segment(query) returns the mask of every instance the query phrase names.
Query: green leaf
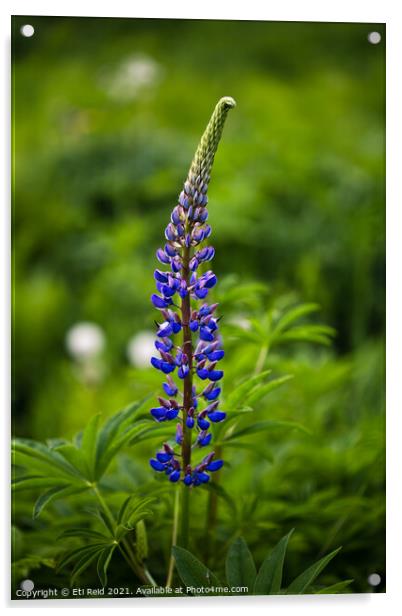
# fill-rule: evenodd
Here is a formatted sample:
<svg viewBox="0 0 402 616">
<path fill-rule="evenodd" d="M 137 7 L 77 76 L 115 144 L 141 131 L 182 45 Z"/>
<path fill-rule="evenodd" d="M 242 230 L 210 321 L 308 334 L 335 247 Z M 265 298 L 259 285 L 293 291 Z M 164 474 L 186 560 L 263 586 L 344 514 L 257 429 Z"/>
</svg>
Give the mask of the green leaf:
<svg viewBox="0 0 402 616">
<path fill-rule="evenodd" d="M 96 448 L 98 436 L 98 429 L 100 418 L 100 414 L 93 416 L 83 432 L 82 436 L 81 447 L 82 454 L 87 466 L 90 480 L 94 480 L 96 474 L 95 470 L 96 462 Z"/>
<path fill-rule="evenodd" d="M 143 520 L 147 517 L 153 515 L 153 512 L 149 509 L 146 508 L 155 501 L 154 497 L 149 497 L 139 498 L 132 495 L 123 503 L 118 516 L 118 524 L 115 531 L 115 537 L 119 540 L 128 532 L 132 530 Z"/>
<path fill-rule="evenodd" d="M 337 594 L 343 592 L 345 588 L 346 588 L 355 580 L 351 579 L 347 579 L 349 580 L 342 581 L 331 585 L 316 591 L 315 592 L 314 594 Z"/>
<path fill-rule="evenodd" d="M 100 509 L 96 509 L 93 514 L 100 520 L 104 527 L 110 534 L 111 537 L 115 538 L 115 535 L 116 529 L 109 518 L 109 516 L 105 514 L 105 512 Z"/>
<path fill-rule="evenodd" d="M 336 333 L 334 329 L 330 327 L 321 325 L 307 325 L 305 326 L 295 327 L 283 333 L 277 338 L 276 342 L 281 343 L 290 341 L 311 342 L 321 344 L 327 346 L 331 344 L 331 339 Z"/>
<path fill-rule="evenodd" d="M 281 588 L 284 561 L 288 543 L 294 529 L 292 529 L 288 534 L 281 539 L 267 556 L 260 567 L 254 586 L 254 594 L 267 595 L 278 594 Z"/>
<path fill-rule="evenodd" d="M 47 505 L 52 501 L 56 500 L 65 496 L 69 496 L 75 494 L 77 494 L 88 488 L 84 487 L 80 487 L 64 485 L 60 485 L 52 488 L 46 492 L 41 495 L 36 501 L 34 505 L 33 514 L 33 518 L 36 519 Z"/>
<path fill-rule="evenodd" d="M 197 595 L 196 588 L 202 587 L 221 586 L 221 584 L 215 575 L 191 553 L 185 549 L 178 546 L 172 546 L 172 552 L 175 559 L 178 572 L 182 580 L 186 587 L 194 588 L 194 591 L 190 591 L 192 595 Z"/>
<path fill-rule="evenodd" d="M 282 428 L 296 429 L 301 431 L 309 435 L 311 435 L 310 431 L 300 424 L 295 422 L 278 420 L 264 420 L 266 421 L 256 422 L 224 437 L 223 442 L 227 442 L 225 441 L 228 440 L 232 441 L 238 438 L 251 434 L 267 430 L 278 428 Z"/>
<path fill-rule="evenodd" d="M 233 389 L 226 400 L 223 408 L 228 410 L 232 410 L 236 409 L 238 404 L 241 403 L 243 404 L 245 396 L 251 391 L 253 387 L 264 380 L 271 372 L 271 370 L 266 370 L 257 375 L 250 378 L 238 386 Z"/>
<path fill-rule="evenodd" d="M 107 584 L 107 570 L 109 566 L 113 553 L 117 546 L 117 544 L 113 544 L 109 546 L 109 547 L 102 551 L 98 558 L 97 567 L 97 572 L 101 583 L 104 588 Z"/>
<path fill-rule="evenodd" d="M 242 537 L 238 537 L 231 545 L 228 551 L 226 562 L 226 575 L 229 586 L 244 586 L 248 588 L 248 593 L 252 594 L 253 589 L 256 576 L 256 568 L 253 558 L 245 541 Z"/>
<path fill-rule="evenodd" d="M 307 589 L 326 566 L 334 557 L 341 549 L 341 546 L 315 563 L 307 569 L 294 580 L 286 590 L 286 594 L 301 594 Z"/>
<path fill-rule="evenodd" d="M 135 436 L 149 429 L 148 425 L 143 423 L 138 423 L 128 428 L 121 434 L 115 434 L 113 438 L 109 442 L 106 448 L 103 449 L 102 455 L 97 457 L 96 468 L 96 478 L 99 479 L 105 472 L 113 459 L 124 445 L 128 443 Z"/>
<path fill-rule="evenodd" d="M 12 479 L 12 489 L 15 491 L 30 489 L 47 488 L 60 485 L 60 477 L 50 477 L 48 478 L 40 476 L 23 476 Z"/>
<path fill-rule="evenodd" d="M 84 457 L 80 449 L 71 443 L 67 443 L 59 446 L 54 450 L 60 454 L 73 466 L 83 479 L 90 482 L 91 478 L 90 473 Z"/>
<path fill-rule="evenodd" d="M 135 415 L 144 403 L 149 397 L 149 395 L 141 401 L 133 403 L 126 408 L 114 415 L 104 424 L 99 433 L 96 450 L 96 462 L 99 463 L 117 436 L 127 425 L 131 423 Z"/>
<path fill-rule="evenodd" d="M 49 449 L 45 444 L 27 439 L 16 439 L 13 443 L 13 463 L 28 467 L 31 470 L 38 469 L 46 476 L 59 476 L 71 478 L 82 478 L 80 473 L 59 453 L 53 449 Z"/>
<path fill-rule="evenodd" d="M 102 540 L 102 542 L 95 543 L 88 546 L 84 546 L 71 550 L 67 551 L 59 562 L 57 566 L 57 570 L 59 571 L 75 560 L 79 561 L 85 556 L 90 554 L 97 550 L 99 551 L 104 549 L 106 544 Z M 110 540 L 109 543 L 110 546 Z"/>
<path fill-rule="evenodd" d="M 75 581 L 80 574 L 84 572 L 97 557 L 102 555 L 105 550 L 105 547 L 89 546 L 86 553 L 81 557 L 75 565 L 72 571 L 70 582 L 71 586 L 74 586 Z"/>
<path fill-rule="evenodd" d="M 282 385 L 288 381 L 293 378 L 293 375 L 286 375 L 270 381 L 267 383 L 254 388 L 253 389 L 250 394 L 246 397 L 245 401 L 247 405 L 251 406 L 255 404 L 269 393 Z"/>
<path fill-rule="evenodd" d="M 102 540 L 106 542 L 110 542 L 110 537 L 103 534 L 99 532 L 90 529 L 82 528 L 71 528 L 64 531 L 59 537 L 60 539 L 64 538 L 77 537 L 82 537 L 92 539 Z"/>
<path fill-rule="evenodd" d="M 126 519 L 124 517 L 131 500 L 132 500 L 133 496 L 131 495 L 127 497 L 120 508 L 117 519 L 118 524 L 119 523 L 121 523 L 123 519 Z"/>
<path fill-rule="evenodd" d="M 273 331 L 273 338 L 278 333 L 283 332 L 287 327 L 300 318 L 307 315 L 320 310 L 320 306 L 315 303 L 305 303 L 287 311 L 286 313 L 281 316 L 277 322 Z"/>
</svg>

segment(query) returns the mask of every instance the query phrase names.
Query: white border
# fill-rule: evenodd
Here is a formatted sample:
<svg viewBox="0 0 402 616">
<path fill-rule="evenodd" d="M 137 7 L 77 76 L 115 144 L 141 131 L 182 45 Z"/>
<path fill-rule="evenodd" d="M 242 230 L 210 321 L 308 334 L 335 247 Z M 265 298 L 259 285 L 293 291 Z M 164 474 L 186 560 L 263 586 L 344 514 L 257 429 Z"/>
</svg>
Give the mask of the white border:
<svg viewBox="0 0 402 616">
<path fill-rule="evenodd" d="M 9 550 L 3 547 L 0 563 L 1 600 L 6 609 L 41 611 L 45 608 L 69 608 L 80 614 L 89 609 L 161 610 L 170 614 L 186 608 L 194 612 L 224 609 L 236 612 L 249 608 L 260 614 L 274 608 L 276 612 L 301 616 L 324 612 L 351 614 L 377 615 L 379 610 L 387 612 L 397 605 L 400 582 L 402 545 L 401 520 L 402 489 L 399 480 L 402 416 L 400 377 L 401 367 L 400 352 L 402 348 L 401 321 L 402 310 L 400 272 L 402 260 L 400 247 L 402 242 L 401 189 L 402 96 L 400 72 L 400 60 L 402 56 L 402 30 L 397 3 L 390 0 L 363 1 L 344 0 L 328 3 L 316 0 L 287 0 L 265 3 L 261 0 L 248 0 L 235 5 L 233 1 L 204 0 L 198 4 L 174 0 L 144 3 L 116 0 L 109 4 L 72 0 L 68 2 L 30 1 L 2 2 L 0 26 L 2 30 L 4 79 L 1 100 L 3 128 L 2 135 L 10 135 L 9 104 L 10 14 L 124 17 L 186 18 L 290 21 L 387 22 L 387 299 L 387 594 L 328 596 L 228 598 L 222 599 L 195 599 L 109 600 L 13 602 L 9 602 Z M 0 276 L 2 295 L 0 324 L 2 339 L 0 358 L 1 370 L 1 391 L 3 395 L 1 432 L 3 439 L 1 463 L 4 468 L 1 545 L 9 546 L 8 534 L 9 530 L 8 459 L 10 423 L 9 418 L 10 391 L 9 384 L 9 320 L 10 303 L 9 280 L 10 245 L 9 236 L 9 211 L 10 143 L 7 137 L 1 150 L 3 195 L 2 220 L 2 266 Z"/>
</svg>

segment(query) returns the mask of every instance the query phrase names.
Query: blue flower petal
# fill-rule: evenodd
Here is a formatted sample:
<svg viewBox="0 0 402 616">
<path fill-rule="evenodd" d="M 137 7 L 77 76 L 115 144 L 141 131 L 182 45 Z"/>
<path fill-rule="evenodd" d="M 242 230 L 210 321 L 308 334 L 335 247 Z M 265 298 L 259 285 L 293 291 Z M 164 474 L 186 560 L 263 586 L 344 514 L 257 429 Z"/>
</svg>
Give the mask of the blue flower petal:
<svg viewBox="0 0 402 616">
<path fill-rule="evenodd" d="M 159 472 L 164 471 L 165 469 L 165 464 L 162 463 L 155 459 L 151 459 L 150 462 L 150 466 L 155 470 Z"/>
<path fill-rule="evenodd" d="M 216 388 L 208 392 L 203 394 L 205 399 L 212 401 L 218 398 L 221 392 L 221 388 Z"/>
<path fill-rule="evenodd" d="M 218 471 L 224 465 L 223 460 L 214 460 L 208 464 L 206 468 L 208 471 L 213 472 Z"/>
<path fill-rule="evenodd" d="M 165 419 L 166 415 L 166 409 L 163 407 L 158 407 L 156 408 L 152 408 L 150 411 L 151 415 L 156 419 L 159 421 L 161 421 Z"/>
<path fill-rule="evenodd" d="M 169 479 L 172 482 L 177 482 L 180 478 L 180 472 L 179 470 L 175 470 L 170 474 Z"/>
<path fill-rule="evenodd" d="M 214 382 L 219 380 L 222 379 L 224 373 L 220 370 L 214 371 L 216 370 L 211 370 L 210 372 L 209 370 L 208 376 L 209 380 L 214 381 Z"/>
<path fill-rule="evenodd" d="M 211 342 L 214 340 L 214 336 L 213 335 L 209 330 L 209 329 L 203 326 L 201 326 L 200 331 L 200 339 L 204 341 Z"/>
<path fill-rule="evenodd" d="M 208 414 L 208 418 L 213 422 L 220 422 L 224 420 L 226 416 L 226 413 L 222 411 L 214 411 L 209 413 Z"/>
</svg>

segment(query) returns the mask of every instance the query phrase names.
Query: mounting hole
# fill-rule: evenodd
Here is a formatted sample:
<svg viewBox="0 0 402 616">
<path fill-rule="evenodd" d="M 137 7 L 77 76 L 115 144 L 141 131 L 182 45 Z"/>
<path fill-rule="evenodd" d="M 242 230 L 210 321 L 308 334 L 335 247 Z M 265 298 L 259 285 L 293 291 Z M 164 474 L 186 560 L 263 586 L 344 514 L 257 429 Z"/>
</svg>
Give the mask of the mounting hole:
<svg viewBox="0 0 402 616">
<path fill-rule="evenodd" d="M 381 577 L 380 575 L 376 573 L 373 573 L 368 576 L 368 583 L 372 586 L 378 586 L 381 582 Z"/>
<path fill-rule="evenodd" d="M 375 31 L 369 33 L 367 38 L 368 38 L 369 43 L 376 45 L 380 43 L 381 41 L 381 35 L 379 32 Z"/>
<path fill-rule="evenodd" d="M 32 580 L 28 579 L 21 581 L 20 588 L 23 590 L 27 592 L 31 592 L 34 588 L 34 583 Z"/>
<path fill-rule="evenodd" d="M 34 27 L 33 26 L 29 24 L 26 24 L 21 27 L 20 31 L 23 37 L 28 37 L 28 38 L 33 36 L 35 31 Z"/>
</svg>

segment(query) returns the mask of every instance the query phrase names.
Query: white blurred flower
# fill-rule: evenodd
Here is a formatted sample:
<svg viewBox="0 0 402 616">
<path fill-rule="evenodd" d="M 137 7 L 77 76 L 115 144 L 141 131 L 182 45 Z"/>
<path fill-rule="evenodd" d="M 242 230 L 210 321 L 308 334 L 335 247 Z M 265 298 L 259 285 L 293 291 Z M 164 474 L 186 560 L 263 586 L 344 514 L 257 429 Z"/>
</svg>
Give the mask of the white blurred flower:
<svg viewBox="0 0 402 616">
<path fill-rule="evenodd" d="M 229 320 L 230 324 L 237 326 L 245 330 L 250 330 L 251 328 L 251 324 L 249 320 L 245 317 L 242 315 L 238 315 L 234 316 Z"/>
<path fill-rule="evenodd" d="M 155 335 L 149 331 L 143 331 L 138 333 L 130 339 L 127 345 L 127 357 L 132 365 L 138 368 L 145 368 L 150 366 L 150 360 L 155 351 L 154 343 L 155 339 Z"/>
<path fill-rule="evenodd" d="M 81 322 L 72 326 L 68 331 L 66 337 L 66 346 L 68 351 L 73 358 L 79 361 L 84 361 L 95 357 L 101 353 L 105 345 L 105 336 L 103 330 L 96 324 L 89 322 Z"/>
<path fill-rule="evenodd" d="M 104 75 L 102 80 L 103 86 L 112 98 L 123 100 L 133 100 L 152 87 L 159 83 L 162 74 L 162 70 L 159 64 L 152 58 L 144 54 L 139 54 L 126 58 L 117 68 L 114 72 Z"/>
</svg>

